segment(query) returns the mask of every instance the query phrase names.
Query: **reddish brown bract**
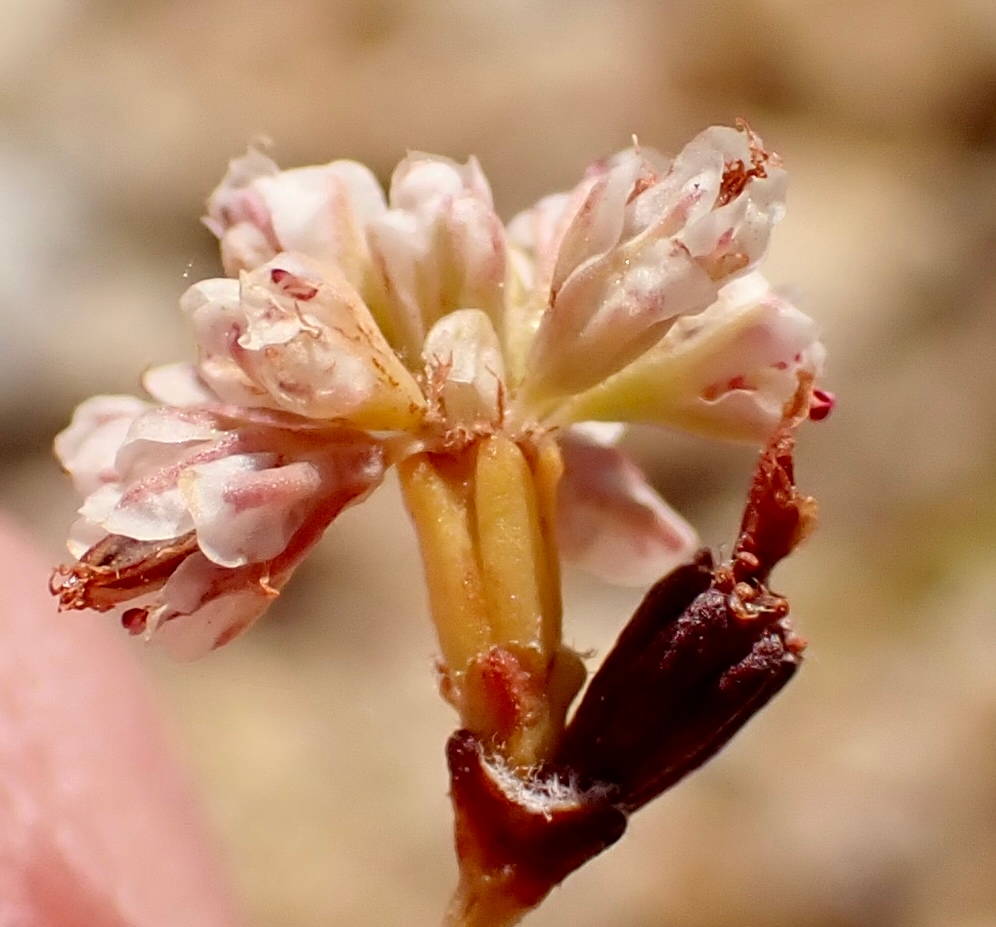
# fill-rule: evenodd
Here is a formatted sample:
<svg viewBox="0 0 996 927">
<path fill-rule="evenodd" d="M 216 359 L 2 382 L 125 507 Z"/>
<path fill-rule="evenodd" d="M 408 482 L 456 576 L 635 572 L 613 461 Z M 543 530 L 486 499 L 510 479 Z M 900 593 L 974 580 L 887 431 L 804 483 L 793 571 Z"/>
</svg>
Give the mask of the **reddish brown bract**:
<svg viewBox="0 0 996 927">
<path fill-rule="evenodd" d="M 120 535 L 109 535 L 88 550 L 79 561 L 70 566 L 61 565 L 54 570 L 49 583 L 50 591 L 58 597 L 60 610 L 83 609 L 106 611 L 125 601 L 161 588 L 184 559 L 197 550 L 196 533 L 191 531 L 181 537 L 164 541 L 140 541 Z"/>
</svg>

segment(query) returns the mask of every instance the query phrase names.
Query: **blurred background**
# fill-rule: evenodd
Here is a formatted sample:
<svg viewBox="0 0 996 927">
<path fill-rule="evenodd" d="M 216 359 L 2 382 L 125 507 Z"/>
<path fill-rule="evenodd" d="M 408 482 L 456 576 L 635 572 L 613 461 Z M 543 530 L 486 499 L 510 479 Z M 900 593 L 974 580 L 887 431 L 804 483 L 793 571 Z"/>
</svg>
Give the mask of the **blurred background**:
<svg viewBox="0 0 996 927">
<path fill-rule="evenodd" d="M 703 126 L 745 115 L 791 171 L 789 215 L 776 234 L 766 273 L 822 324 L 830 353 L 827 382 L 841 402 L 829 422 L 802 430 L 797 477 L 822 502 L 822 529 L 775 577 L 811 645 L 805 671 L 713 764 L 637 816 L 623 842 L 571 878 L 528 922 L 536 927 L 759 927 L 768 925 L 950 927 L 996 926 L 996 338 L 996 5 L 990 0 L 841 0 L 837 2 L 642 0 L 328 0 L 132 0 L 0 0 L 0 504 L 33 530 L 57 563 L 77 503 L 48 451 L 76 402 L 96 392 L 134 392 L 142 368 L 193 354 L 175 304 L 190 281 L 218 273 L 215 243 L 197 221 L 229 158 L 264 136 L 284 167 L 350 156 L 386 176 L 409 147 L 482 160 L 504 216 L 574 182 L 587 162 L 628 144 L 630 137 L 672 153 Z M 230 647 L 197 664 L 179 667 L 136 647 L 158 686 L 253 927 L 436 923 L 455 878 L 442 745 L 455 719 L 434 693 L 433 652 L 416 551 L 393 483 L 341 520 L 262 623 Z M 642 464 L 713 545 L 732 541 L 753 459 L 752 451 L 646 432 L 629 440 Z M 639 597 L 567 572 L 568 639 L 603 653 Z"/>
</svg>

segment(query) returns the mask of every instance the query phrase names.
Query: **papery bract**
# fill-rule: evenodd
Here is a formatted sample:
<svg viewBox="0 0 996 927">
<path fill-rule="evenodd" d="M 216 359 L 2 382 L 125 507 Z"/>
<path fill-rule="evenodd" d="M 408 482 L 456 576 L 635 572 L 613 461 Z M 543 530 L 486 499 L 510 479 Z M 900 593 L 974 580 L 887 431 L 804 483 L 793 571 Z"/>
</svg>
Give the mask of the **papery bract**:
<svg viewBox="0 0 996 927">
<path fill-rule="evenodd" d="M 61 464 L 70 475 L 78 492 L 86 495 L 107 484 L 118 481 L 115 459 L 119 449 L 135 419 L 149 408 L 148 404 L 132 396 L 101 396 L 88 399 L 76 409 L 71 424 L 56 437 L 54 444 L 55 453 Z"/>
</svg>

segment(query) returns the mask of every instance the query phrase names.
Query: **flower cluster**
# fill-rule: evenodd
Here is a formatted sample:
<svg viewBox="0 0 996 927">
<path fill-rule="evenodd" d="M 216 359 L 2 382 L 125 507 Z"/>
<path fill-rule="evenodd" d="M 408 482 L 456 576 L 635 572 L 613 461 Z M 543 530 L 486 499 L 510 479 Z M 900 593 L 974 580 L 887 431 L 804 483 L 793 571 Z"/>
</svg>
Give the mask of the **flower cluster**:
<svg viewBox="0 0 996 927">
<path fill-rule="evenodd" d="M 410 153 L 393 172 L 387 197 L 371 172 L 350 160 L 284 171 L 256 150 L 235 161 L 209 202 L 207 226 L 219 238 L 225 277 L 197 282 L 180 300 L 198 341 L 198 361 L 149 370 L 143 384 L 152 401 L 105 395 L 84 403 L 56 442 L 56 452 L 85 499 L 68 545 L 77 562 L 57 570 L 51 586 L 63 607 L 115 612 L 130 631 L 161 640 L 187 658 L 228 642 L 261 614 L 338 513 L 376 489 L 388 468 L 418 456 L 432 460 L 501 438 L 531 461 L 552 441 L 561 457 L 554 532 L 560 552 L 610 579 L 645 584 L 691 556 L 696 535 L 613 445 L 619 423 L 645 422 L 761 445 L 778 426 L 785 403 L 820 372 L 824 353 L 813 322 L 775 293 L 755 268 L 783 211 L 785 172 L 748 127 L 707 129 L 671 160 L 637 146 L 593 165 L 574 190 L 545 198 L 504 226 L 494 211 L 490 189 L 478 163 Z M 488 452 L 501 468 L 513 457 L 493 441 Z M 809 396 L 814 417 L 826 406 L 817 390 Z"/>
</svg>

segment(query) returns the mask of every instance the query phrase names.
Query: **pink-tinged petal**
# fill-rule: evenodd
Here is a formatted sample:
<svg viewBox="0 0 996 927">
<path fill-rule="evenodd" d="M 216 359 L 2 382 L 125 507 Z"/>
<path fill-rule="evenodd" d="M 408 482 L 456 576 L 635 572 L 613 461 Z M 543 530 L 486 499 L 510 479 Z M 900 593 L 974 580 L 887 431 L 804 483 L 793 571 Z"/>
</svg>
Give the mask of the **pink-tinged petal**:
<svg viewBox="0 0 996 927">
<path fill-rule="evenodd" d="M 500 420 L 504 386 L 504 365 L 499 340 L 487 315 L 477 309 L 464 309 L 446 315 L 433 326 L 426 338 L 423 353 L 430 398 L 435 401 L 439 413 L 449 427 L 460 426 L 472 431 L 476 426 L 493 425 Z"/>
<path fill-rule="evenodd" d="M 630 156 L 640 158 L 645 166 L 640 185 L 627 205 L 622 240 L 630 240 L 648 234 L 658 237 L 676 234 L 714 209 L 721 190 L 725 157 L 718 145 L 708 143 L 708 134 L 704 133 L 688 144 L 670 164 L 657 153 L 649 149 L 634 151 Z M 727 130 L 737 136 L 736 130 Z"/>
<path fill-rule="evenodd" d="M 165 540 L 185 533 L 193 529 L 193 523 L 175 477 L 170 485 L 161 486 L 146 480 L 127 489 L 115 507 L 102 522 L 106 533 L 123 535 L 140 540 L 151 541 Z"/>
<path fill-rule="evenodd" d="M 431 248 L 430 233 L 414 214 L 392 210 L 369 224 L 367 231 L 372 263 L 380 292 L 378 321 L 385 336 L 391 345 L 409 364 L 413 364 L 424 339 L 426 327 L 422 314 L 419 275 L 419 265 Z"/>
<path fill-rule="evenodd" d="M 531 269 L 525 282 L 527 287 L 540 286 L 548 293 L 552 280 L 554 267 L 563 237 L 575 215 L 586 199 L 593 181 L 586 180 L 571 192 L 554 194 L 543 198 L 532 207 L 518 214 L 508 223 L 507 233 L 508 242 L 526 256 Z"/>
<path fill-rule="evenodd" d="M 175 407 L 203 406 L 217 403 L 220 399 L 205 383 L 199 375 L 195 366 L 189 363 L 180 362 L 148 369 L 142 377 L 142 385 L 146 392 L 158 402 Z"/>
<path fill-rule="evenodd" d="M 230 160 L 226 173 L 221 183 L 208 199 L 208 213 L 203 222 L 218 237 L 223 234 L 226 227 L 241 221 L 258 221 L 260 217 L 256 201 L 247 198 L 254 182 L 263 177 L 276 175 L 279 171 L 277 164 L 257 149 L 250 147 L 245 155 Z"/>
<path fill-rule="evenodd" d="M 130 449 L 144 443 L 163 445 L 180 445 L 220 439 L 225 431 L 219 426 L 217 416 L 207 408 L 161 406 L 150 408 L 134 420 L 121 446 Z M 124 458 L 119 454 L 119 463 Z"/>
<path fill-rule="evenodd" d="M 347 433 L 338 437 L 326 436 L 319 456 L 274 467 L 272 456 L 260 454 L 240 455 L 189 468 L 181 478 L 181 487 L 194 522 L 200 549 L 211 561 L 222 566 L 234 567 L 275 558 L 283 551 L 320 499 L 336 494 L 359 497 L 381 482 L 384 471 L 383 457 L 378 445 L 362 435 Z"/>
<path fill-rule="evenodd" d="M 366 223 L 386 210 L 385 198 L 380 185 L 370 170 L 355 162 L 342 160 L 327 165 L 299 168 L 260 178 L 254 185 L 265 204 L 281 251 L 299 252 L 324 264 L 337 267 L 353 286 L 362 291 L 370 264 L 365 233 Z"/>
<path fill-rule="evenodd" d="M 506 251 L 503 226 L 494 211 L 486 181 L 473 159 L 467 165 L 414 153 L 399 165 L 392 179 L 390 198 L 391 210 L 367 224 L 371 256 L 379 278 L 387 334 L 396 348 L 412 362 L 418 357 L 426 331 L 445 314 L 461 308 L 476 308 L 487 312 L 496 328 L 500 328 L 506 267 Z"/>
<path fill-rule="evenodd" d="M 573 273 L 555 299 L 552 310 L 543 316 L 529 361 L 526 383 L 534 396 L 559 396 L 579 392 L 609 377 L 658 342 L 680 314 L 703 309 L 714 298 L 717 288 L 708 275 L 672 239 L 663 239 L 641 244 L 638 256 L 630 246 L 622 246 Z"/>
<path fill-rule="evenodd" d="M 517 384 L 523 379 L 530 350 L 543 315 L 548 307 L 553 274 L 561 241 L 573 218 L 584 202 L 594 178 L 584 180 L 571 192 L 551 195 L 540 200 L 536 205 L 513 218 L 507 227 L 508 253 L 508 271 L 505 288 L 505 310 L 501 332 L 510 381 Z"/>
<path fill-rule="evenodd" d="M 121 485 L 116 483 L 110 483 L 99 487 L 87 495 L 78 512 L 79 516 L 71 527 L 67 543 L 68 550 L 74 557 L 78 558 L 109 533 L 103 526 L 104 522 L 119 502 L 123 491 Z"/>
<path fill-rule="evenodd" d="M 636 233 L 632 218 L 648 212 L 642 205 L 650 199 L 644 193 L 631 200 L 631 193 L 647 187 L 651 178 L 655 181 L 648 189 L 657 191 L 665 187 L 662 179 L 669 171 L 669 161 L 653 149 L 625 150 L 589 166 L 583 179 L 570 191 L 543 197 L 532 207 L 518 214 L 507 225 L 508 242 L 532 265 L 533 272 L 527 276 L 542 290 L 545 303 L 552 287 L 557 290 L 568 273 L 589 258 L 599 255 L 599 241 L 603 251 L 623 237 L 630 237 Z M 585 230 L 597 222 L 596 216 L 623 210 L 623 223 L 615 240 L 603 235 L 585 240 Z M 554 266 L 558 264 L 558 285 L 553 287 Z M 599 203 L 592 209 L 593 191 L 597 188 Z M 562 248 L 567 235 L 572 238 L 572 245 Z M 611 228 L 616 229 L 616 219 L 611 217 Z M 567 257 L 568 251 L 574 255 L 573 260 Z M 605 200 L 613 200 L 610 208 Z M 634 203 L 628 210 L 628 200 Z"/>
<path fill-rule="evenodd" d="M 149 638 L 162 646 L 173 659 L 184 661 L 194 660 L 231 641 L 249 628 L 266 610 L 279 594 L 280 588 L 271 581 L 251 581 L 247 586 L 211 598 L 210 591 L 215 585 L 224 584 L 228 571 L 195 554 L 180 567 L 168 585 L 173 587 L 166 594 L 175 597 L 180 606 L 168 602 L 149 612 Z"/>
<path fill-rule="evenodd" d="M 683 317 L 657 346 L 606 382 L 575 398 L 560 411 L 564 421 L 596 419 L 660 424 L 731 440 L 763 443 L 780 423 L 785 405 L 795 394 L 801 378 L 815 379 L 821 374 L 825 350 L 819 339 L 815 322 L 775 293 L 761 274 L 754 272 L 724 287 L 715 303 L 698 315 Z"/>
<path fill-rule="evenodd" d="M 191 530 L 193 523 L 180 483 L 184 473 L 191 467 L 227 458 L 238 452 L 253 449 L 244 446 L 239 432 L 218 432 L 215 441 L 172 442 L 164 439 L 143 439 L 126 442 L 119 454 L 119 462 L 126 459 L 130 461 L 129 467 L 121 469 L 128 481 L 116 506 L 104 520 L 103 525 L 107 532 L 145 541 L 157 541 L 176 537 Z M 184 410 L 164 409 L 156 411 L 177 413 Z"/>
<path fill-rule="evenodd" d="M 560 290 L 568 276 L 588 260 L 600 256 L 619 244 L 625 225 L 627 204 L 637 187 L 646 181 L 649 168 L 640 156 L 634 155 L 621 160 L 610 170 L 598 173 L 581 185 L 586 194 L 561 237 L 551 283 L 551 291 L 554 295 Z"/>
<path fill-rule="evenodd" d="M 104 485 L 119 480 L 119 475 L 115 461 L 119 449 L 133 422 L 150 408 L 148 404 L 131 396 L 98 396 L 85 401 L 75 411 L 70 425 L 56 436 L 54 443 L 55 454 L 66 471 L 71 475 L 75 488 L 83 495 L 89 494 Z"/>
<path fill-rule="evenodd" d="M 248 628 L 273 602 L 299 563 L 318 541 L 325 529 L 344 508 L 365 498 L 380 482 L 382 471 L 364 483 L 360 480 L 340 482 L 328 479 L 325 494 L 316 499 L 307 516 L 280 553 L 270 560 L 234 568 L 219 566 L 199 552 L 188 557 L 171 576 L 163 589 L 159 606 L 148 611 L 147 635 L 162 645 L 177 659 L 193 659 L 228 643 Z"/>
<path fill-rule="evenodd" d="M 155 407 L 149 410 L 135 420 L 122 441 L 116 459 L 116 468 L 122 481 L 133 484 L 156 472 L 175 466 L 197 449 L 205 446 L 229 445 L 238 439 L 233 433 L 220 426 L 216 417 L 202 408 Z"/>
<path fill-rule="evenodd" d="M 435 257 L 439 273 L 439 299 L 443 310 L 462 308 L 478 308 L 487 312 L 495 324 L 500 324 L 503 305 L 503 288 L 506 270 L 506 248 L 503 225 L 489 203 L 477 198 L 467 196 L 449 200 L 439 213 L 440 230 L 445 232 L 445 238 L 437 243 Z"/>
<path fill-rule="evenodd" d="M 602 579 L 620 585 L 644 585 L 654 581 L 690 559 L 699 543 L 692 527 L 668 506 L 646 481 L 639 469 L 619 450 L 601 445 L 568 430 L 561 439 L 564 468 L 558 499 L 558 545 L 564 558 Z"/>
<path fill-rule="evenodd" d="M 267 404 L 266 391 L 253 382 L 232 357 L 233 347 L 245 329 L 245 318 L 240 301 L 240 285 L 238 280 L 217 278 L 199 282 L 188 289 L 181 299 L 180 308 L 192 324 L 198 347 L 198 373 L 210 389 L 224 402 L 239 406 L 253 407 Z"/>
<path fill-rule="evenodd" d="M 246 155 L 231 161 L 223 181 L 210 197 L 208 203 L 208 214 L 203 220 L 208 229 L 220 239 L 223 265 L 227 274 L 234 276 L 243 270 L 258 266 L 282 250 L 273 228 L 267 205 L 256 186 L 258 180 L 279 174 L 279 168 L 273 161 L 255 149 L 250 149 Z"/>
<path fill-rule="evenodd" d="M 274 454 L 238 454 L 218 460 L 192 466 L 184 470 L 179 479 L 179 486 L 196 531 L 200 549 L 212 562 L 228 567 L 240 566 L 250 562 L 272 559 L 285 547 L 288 540 L 304 519 L 308 503 L 320 486 L 320 477 L 314 465 L 300 461 L 277 467 Z"/>
<path fill-rule="evenodd" d="M 626 366 L 658 342 L 680 316 L 701 311 L 714 300 L 721 285 L 754 264 L 764 253 L 773 224 L 781 218 L 786 174 L 749 129 L 712 128 L 695 138 L 665 171 L 653 159 L 638 149 L 619 157 L 596 176 L 584 202 L 563 237 L 549 295 L 549 306 L 541 320 L 528 363 L 524 399 L 542 408 L 553 400 L 591 387 Z"/>
<path fill-rule="evenodd" d="M 268 395 L 267 405 L 310 418 L 346 421 L 358 427 L 380 430 L 399 430 L 417 426 L 425 409 L 421 389 L 385 340 L 355 289 L 335 270 L 321 270 L 298 256 L 285 254 L 241 279 L 241 301 L 245 330 L 232 347 L 233 356 L 251 381 Z"/>
<path fill-rule="evenodd" d="M 272 231 L 268 234 L 266 230 L 248 221 L 242 221 L 227 229 L 220 241 L 220 256 L 223 269 L 230 277 L 235 277 L 244 270 L 251 270 L 271 259 L 281 250 L 275 241 Z M 263 208 L 260 202 L 259 209 Z"/>
<path fill-rule="evenodd" d="M 410 153 L 396 167 L 391 177 L 389 201 L 392 209 L 416 211 L 437 199 L 460 197 L 466 195 L 474 197 L 489 206 L 493 205 L 491 189 L 477 159 L 471 156 L 464 165 L 448 158 L 416 151 Z"/>
</svg>

